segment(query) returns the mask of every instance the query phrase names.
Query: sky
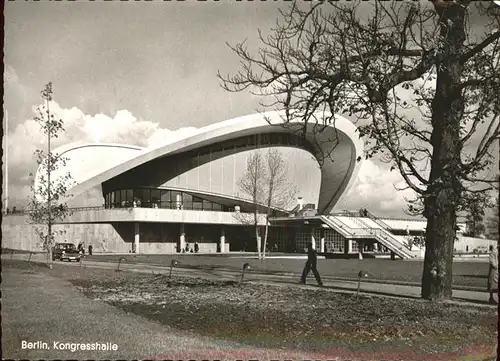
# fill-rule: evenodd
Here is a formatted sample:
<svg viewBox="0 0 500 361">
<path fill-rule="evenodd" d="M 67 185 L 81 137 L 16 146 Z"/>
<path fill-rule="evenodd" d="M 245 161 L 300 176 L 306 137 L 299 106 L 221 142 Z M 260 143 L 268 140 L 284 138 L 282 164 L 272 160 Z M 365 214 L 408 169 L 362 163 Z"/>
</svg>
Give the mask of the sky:
<svg viewBox="0 0 500 361">
<path fill-rule="evenodd" d="M 260 99 L 246 92 L 230 93 L 220 87 L 217 73 L 234 74 L 240 67 L 239 59 L 225 43 L 235 44 L 246 39 L 251 50 L 259 46 L 257 28 L 267 34 L 275 23 L 279 9 L 288 6 L 286 2 L 239 2 L 224 0 L 219 2 L 11 2 L 5 3 L 4 80 L 4 107 L 8 111 L 9 189 L 9 206 L 22 206 L 25 202 L 32 179 L 29 175 L 37 169 L 33 150 L 45 146 L 45 141 L 33 119 L 36 108 L 41 102 L 40 91 L 48 81 L 53 82 L 54 96 L 53 111 L 65 121 L 66 132 L 55 142 L 55 146 L 76 142 L 109 142 L 153 146 L 165 140 L 213 123 L 263 110 L 259 106 Z M 410 192 L 399 192 L 394 188 L 403 184 L 398 172 L 389 172 L 389 166 L 375 159 L 364 162 L 355 184 L 339 203 L 337 209 L 358 209 L 363 206 L 379 216 L 401 216 Z M 300 177 L 317 176 L 318 172 L 301 170 L 295 176 L 300 184 Z"/>
</svg>

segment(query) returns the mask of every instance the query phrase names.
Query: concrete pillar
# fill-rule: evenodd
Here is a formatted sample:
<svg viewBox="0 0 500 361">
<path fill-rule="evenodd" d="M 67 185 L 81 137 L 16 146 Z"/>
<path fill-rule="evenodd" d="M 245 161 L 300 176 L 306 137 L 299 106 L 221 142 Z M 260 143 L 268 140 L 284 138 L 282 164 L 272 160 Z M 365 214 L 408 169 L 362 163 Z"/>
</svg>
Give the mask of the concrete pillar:
<svg viewBox="0 0 500 361">
<path fill-rule="evenodd" d="M 315 232 L 315 228 L 312 228 L 311 231 L 311 237 L 312 247 L 315 251 L 316 247 Z"/>
<path fill-rule="evenodd" d="M 325 252 L 325 231 L 322 227 L 320 230 L 320 252 Z"/>
<path fill-rule="evenodd" d="M 352 253 L 352 242 L 354 241 L 346 239 L 344 242 L 344 254 L 347 254 Z"/>
<path fill-rule="evenodd" d="M 224 228 L 221 228 L 220 245 L 220 252 L 223 253 L 225 252 L 225 232 Z"/>
<path fill-rule="evenodd" d="M 185 248 L 186 244 L 185 239 L 185 225 L 182 223 L 180 226 L 180 249 L 181 253 Z"/>
<path fill-rule="evenodd" d="M 134 251 L 135 253 L 139 253 L 140 249 L 139 250 L 140 236 L 140 226 L 139 222 L 135 222 L 134 241 Z"/>
<path fill-rule="evenodd" d="M 363 241 L 358 241 L 358 258 L 359 260 L 363 260 L 363 255 L 364 247 L 365 245 Z"/>
</svg>

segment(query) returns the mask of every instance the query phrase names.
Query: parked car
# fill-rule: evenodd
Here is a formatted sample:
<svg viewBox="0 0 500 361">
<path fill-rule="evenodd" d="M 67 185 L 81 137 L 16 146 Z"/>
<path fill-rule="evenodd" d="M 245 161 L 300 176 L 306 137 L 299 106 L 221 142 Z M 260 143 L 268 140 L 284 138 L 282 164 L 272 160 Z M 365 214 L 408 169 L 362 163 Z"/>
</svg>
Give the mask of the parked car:
<svg viewBox="0 0 500 361">
<path fill-rule="evenodd" d="M 67 260 L 71 262 L 72 260 L 79 261 L 82 256 L 82 254 L 73 243 L 56 243 L 52 250 L 52 260 L 58 259 L 62 261 Z"/>
</svg>

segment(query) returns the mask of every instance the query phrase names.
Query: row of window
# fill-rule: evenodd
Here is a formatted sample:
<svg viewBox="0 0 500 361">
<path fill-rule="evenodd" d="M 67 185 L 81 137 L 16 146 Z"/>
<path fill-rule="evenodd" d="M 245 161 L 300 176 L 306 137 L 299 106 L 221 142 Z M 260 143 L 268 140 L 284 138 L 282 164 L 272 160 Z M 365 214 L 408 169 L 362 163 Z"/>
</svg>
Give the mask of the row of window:
<svg viewBox="0 0 500 361">
<path fill-rule="evenodd" d="M 309 151 L 313 151 L 312 146 L 298 135 L 287 133 L 266 133 L 262 134 L 257 134 L 245 136 L 214 144 L 207 147 L 195 150 L 192 154 L 202 155 L 212 153 L 222 152 L 225 150 L 231 150 L 241 148 L 247 148 L 250 146 L 261 147 L 271 145 L 276 145 L 298 147 Z"/>
<path fill-rule="evenodd" d="M 111 192 L 105 195 L 105 208 L 126 208 L 135 207 L 154 208 L 177 209 L 192 210 L 221 211 L 230 212 L 235 209 L 203 199 L 184 192 L 168 190 L 143 188 L 137 189 L 118 190 Z"/>
</svg>

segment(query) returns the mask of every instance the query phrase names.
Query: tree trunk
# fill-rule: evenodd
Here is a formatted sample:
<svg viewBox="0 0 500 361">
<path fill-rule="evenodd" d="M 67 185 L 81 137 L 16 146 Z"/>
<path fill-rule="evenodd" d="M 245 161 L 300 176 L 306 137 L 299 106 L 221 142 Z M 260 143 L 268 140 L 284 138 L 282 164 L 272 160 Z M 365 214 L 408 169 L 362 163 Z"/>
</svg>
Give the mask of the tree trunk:
<svg viewBox="0 0 500 361">
<path fill-rule="evenodd" d="M 49 269 L 52 269 L 52 262 L 53 264 L 52 257 L 52 249 L 50 246 L 47 251 L 47 265 Z"/>
<path fill-rule="evenodd" d="M 453 251 L 456 232 L 456 215 L 461 194 L 461 185 L 459 176 L 462 146 L 460 140 L 460 122 L 464 112 L 463 96 L 459 86 L 463 69 L 463 65 L 457 60 L 465 38 L 464 23 L 465 15 L 464 11 L 456 5 L 454 11 L 443 12 L 441 19 L 441 32 L 443 48 L 438 56 L 436 91 L 432 104 L 432 127 L 431 142 L 433 146 L 433 153 L 428 187 L 426 191 L 424 205 L 424 215 L 427 219 L 425 260 L 422 278 L 422 287 L 421 294 L 424 299 L 440 301 L 452 298 L 452 279 Z"/>
<path fill-rule="evenodd" d="M 257 209 L 254 213 L 254 222 L 256 238 L 256 241 L 258 256 L 259 261 L 261 258 L 261 241 L 259 231 L 258 220 L 258 216 Z"/>
<path fill-rule="evenodd" d="M 263 249 L 262 258 L 265 259 L 267 243 L 268 233 L 268 227 L 269 217 L 270 216 L 266 215 L 266 220 L 264 236 L 264 240 Z"/>
</svg>

